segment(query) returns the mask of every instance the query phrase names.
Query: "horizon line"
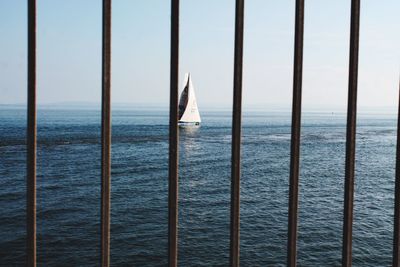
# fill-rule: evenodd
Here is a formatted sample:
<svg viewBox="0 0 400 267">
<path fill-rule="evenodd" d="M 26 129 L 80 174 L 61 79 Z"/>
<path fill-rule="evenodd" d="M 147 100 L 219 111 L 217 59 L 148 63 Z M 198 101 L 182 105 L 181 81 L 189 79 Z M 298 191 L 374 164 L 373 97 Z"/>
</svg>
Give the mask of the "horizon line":
<svg viewBox="0 0 400 267">
<path fill-rule="evenodd" d="M 47 108 L 57 106 L 67 108 L 85 108 L 85 106 L 88 108 L 101 109 L 101 102 L 79 101 L 68 101 L 66 102 L 47 102 L 37 103 L 38 107 L 41 106 Z M 292 106 L 291 103 L 255 103 L 249 104 L 243 103 L 244 110 L 247 109 L 255 109 L 260 111 L 264 110 L 267 111 L 291 111 Z M 116 102 L 111 104 L 117 108 L 129 108 L 133 109 L 137 108 L 141 109 L 146 108 L 157 108 L 163 110 L 168 109 L 168 103 L 128 102 Z M 343 112 L 347 112 L 347 105 L 311 105 L 303 104 L 302 111 L 318 111 L 335 112 L 339 111 Z M 370 106 L 372 105 L 367 106 L 359 105 L 356 109 L 363 111 L 383 111 L 398 112 L 398 106 Z M 222 103 L 216 103 L 212 104 L 208 104 L 202 105 L 204 110 L 221 110 L 232 109 L 232 104 Z M 0 103 L 0 108 L 9 107 L 16 107 L 21 108 L 26 107 L 27 103 Z"/>
</svg>

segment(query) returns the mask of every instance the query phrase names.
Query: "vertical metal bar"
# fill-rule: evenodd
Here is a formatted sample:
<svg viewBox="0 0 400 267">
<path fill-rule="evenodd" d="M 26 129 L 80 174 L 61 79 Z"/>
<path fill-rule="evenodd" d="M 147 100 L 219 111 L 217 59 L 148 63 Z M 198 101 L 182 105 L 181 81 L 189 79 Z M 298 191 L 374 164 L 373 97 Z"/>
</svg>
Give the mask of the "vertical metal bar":
<svg viewBox="0 0 400 267">
<path fill-rule="evenodd" d="M 171 48 L 170 71 L 170 110 L 169 133 L 169 182 L 168 205 L 168 263 L 170 267 L 177 267 L 178 241 L 178 141 L 179 137 L 178 124 L 178 93 L 179 49 L 179 0 L 171 0 L 171 43 L 170 50 Z"/>
<path fill-rule="evenodd" d="M 236 0 L 235 19 L 235 37 L 234 58 L 233 103 L 232 142 L 231 175 L 231 202 L 230 225 L 230 266 L 239 266 L 240 262 L 240 175 L 241 129 L 242 103 L 242 81 L 243 59 L 243 39 L 244 17 L 244 0 Z"/>
<path fill-rule="evenodd" d="M 397 130 L 397 143 L 396 160 L 395 183 L 395 192 L 394 215 L 394 224 L 393 245 L 393 258 L 392 267 L 400 267 L 400 95 L 399 97 L 398 117 Z M 399 93 L 400 91 L 400 81 L 399 83 Z"/>
<path fill-rule="evenodd" d="M 111 172 L 111 0 L 103 0 L 102 33 L 102 110 L 101 133 L 101 266 L 105 267 L 110 265 L 110 210 Z"/>
<path fill-rule="evenodd" d="M 344 206 L 343 240 L 342 255 L 342 266 L 350 267 L 352 264 L 352 234 L 353 212 L 354 186 L 355 154 L 356 124 L 357 102 L 357 90 L 358 68 L 359 35 L 360 5 L 360 0 L 351 0 L 351 18 L 350 41 L 349 75 L 347 122 L 346 151 L 345 168 Z"/>
<path fill-rule="evenodd" d="M 293 267 L 297 265 L 297 232 L 298 210 L 299 165 L 300 159 L 300 144 L 301 122 L 301 110 L 302 88 L 303 51 L 304 21 L 304 0 L 296 0 L 295 23 L 295 34 L 294 57 L 293 86 L 292 115 L 291 138 L 290 170 L 288 220 L 288 232 L 287 255 L 287 264 L 289 267 Z"/>
<path fill-rule="evenodd" d="M 36 267 L 36 144 L 37 133 L 36 116 L 36 0 L 28 0 L 28 82 L 27 89 L 28 93 L 27 106 L 27 174 L 27 244 L 26 250 L 27 256 L 27 266 Z"/>
</svg>

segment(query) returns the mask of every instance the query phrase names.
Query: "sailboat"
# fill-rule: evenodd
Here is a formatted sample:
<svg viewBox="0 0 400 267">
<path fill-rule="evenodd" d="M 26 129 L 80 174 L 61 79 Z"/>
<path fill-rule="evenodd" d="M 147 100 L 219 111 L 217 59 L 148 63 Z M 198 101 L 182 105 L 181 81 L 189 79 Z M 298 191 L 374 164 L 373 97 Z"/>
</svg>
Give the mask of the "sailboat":
<svg viewBox="0 0 400 267">
<path fill-rule="evenodd" d="M 190 73 L 185 73 L 184 88 L 180 96 L 179 107 L 179 118 L 178 125 L 183 126 L 200 125 L 201 120 L 198 108 L 196 99 L 193 85 Z"/>
</svg>

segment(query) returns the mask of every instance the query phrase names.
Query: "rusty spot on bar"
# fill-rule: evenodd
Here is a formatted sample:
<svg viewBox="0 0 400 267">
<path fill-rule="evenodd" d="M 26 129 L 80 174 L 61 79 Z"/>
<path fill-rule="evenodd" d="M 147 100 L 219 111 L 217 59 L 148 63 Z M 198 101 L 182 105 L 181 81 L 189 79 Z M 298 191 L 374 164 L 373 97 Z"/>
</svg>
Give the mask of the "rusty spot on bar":
<svg viewBox="0 0 400 267">
<path fill-rule="evenodd" d="M 359 34 L 360 6 L 360 0 L 352 0 L 351 5 L 351 18 L 350 41 L 349 71 L 348 98 L 347 123 L 346 144 L 345 175 L 344 200 L 343 242 L 342 253 L 342 266 L 350 267 L 352 264 L 352 234 L 353 212 L 354 188 L 355 153 L 356 125 L 357 101 L 357 89 L 358 67 Z"/>
<path fill-rule="evenodd" d="M 27 212 L 26 217 L 27 243 L 26 252 L 27 260 L 26 265 L 32 267 L 36 266 L 36 160 L 37 138 L 36 109 L 36 0 L 28 0 L 28 80 L 27 90 L 28 95 L 27 104 L 27 179 Z"/>
<path fill-rule="evenodd" d="M 168 214 L 168 265 L 171 267 L 177 267 L 178 241 L 178 140 L 179 136 L 178 127 L 178 93 L 179 49 L 179 0 L 171 0 L 171 38 L 170 81 L 170 110 L 169 133 L 169 171 Z"/>
<path fill-rule="evenodd" d="M 299 165 L 300 159 L 300 144 L 301 122 L 301 109 L 302 87 L 303 50 L 304 22 L 304 0 L 296 0 L 295 23 L 295 34 L 294 57 L 293 86 L 292 118 L 291 135 L 290 173 L 289 184 L 289 196 L 288 219 L 288 232 L 287 255 L 287 265 L 293 267 L 297 265 L 297 232 L 298 210 Z"/>
<path fill-rule="evenodd" d="M 105 267 L 110 265 L 110 202 L 111 180 L 111 0 L 103 0 L 102 35 L 102 106 L 101 129 L 101 266 Z"/>
<path fill-rule="evenodd" d="M 242 103 L 242 81 L 243 59 L 243 39 L 244 17 L 244 0 L 236 0 L 235 19 L 235 36 L 234 59 L 233 103 L 232 134 L 231 182 L 231 202 L 230 225 L 230 266 L 239 266 L 240 262 L 240 163 L 241 129 Z"/>
<path fill-rule="evenodd" d="M 397 129 L 397 138 L 396 159 L 395 182 L 395 192 L 394 215 L 394 223 L 393 244 L 393 258 L 392 267 L 400 267 L 400 96 L 399 98 L 398 116 Z M 400 81 L 399 83 L 399 93 L 400 91 Z"/>
</svg>

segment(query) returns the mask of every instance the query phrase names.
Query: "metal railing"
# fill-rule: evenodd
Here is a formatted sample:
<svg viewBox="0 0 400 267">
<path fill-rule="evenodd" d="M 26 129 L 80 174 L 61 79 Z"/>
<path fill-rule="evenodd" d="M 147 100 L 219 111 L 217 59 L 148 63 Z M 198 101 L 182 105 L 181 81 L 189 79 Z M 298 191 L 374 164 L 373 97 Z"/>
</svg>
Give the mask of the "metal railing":
<svg viewBox="0 0 400 267">
<path fill-rule="evenodd" d="M 297 246 L 298 203 L 299 179 L 300 146 L 301 113 L 302 83 L 303 51 L 304 21 L 304 0 L 296 1 L 295 22 L 295 36 L 294 59 L 293 84 L 292 116 L 291 141 L 290 164 L 289 193 L 288 231 L 287 260 L 287 266 L 296 266 Z"/>
<path fill-rule="evenodd" d="M 101 266 L 110 266 L 110 198 L 111 176 L 111 21 L 111 0 L 103 0 L 102 71 L 101 166 Z M 295 33 L 292 112 L 288 219 L 287 266 L 296 267 L 299 176 L 301 113 L 304 20 L 304 0 L 296 0 L 295 17 Z M 342 260 L 342 266 L 350 267 L 352 263 L 352 237 L 355 153 L 358 61 L 360 6 L 360 0 L 351 0 L 351 11 L 348 99 L 346 149 Z M 232 133 L 231 184 L 230 248 L 230 265 L 235 267 L 240 265 L 240 183 L 241 119 L 243 52 L 244 0 L 236 0 L 234 62 Z M 178 152 L 179 135 L 178 124 L 178 86 L 179 54 L 179 0 L 171 0 L 171 36 L 170 93 L 169 150 L 168 230 L 168 264 L 172 267 L 178 265 Z M 27 266 L 36 266 L 36 0 L 28 0 L 28 76 L 27 165 L 27 247 L 26 256 Z M 393 254 L 393 266 L 400 267 L 400 127 L 400 116 L 398 116 L 397 139 L 394 227 Z"/>
<path fill-rule="evenodd" d="M 101 137 L 101 225 L 101 266 L 110 266 L 110 214 L 111 174 L 111 0 L 103 0 L 102 33 L 102 94 Z"/>
<path fill-rule="evenodd" d="M 27 212 L 26 216 L 27 224 L 27 254 L 27 266 L 36 266 L 36 160 L 37 138 L 36 104 L 36 1 L 30 0 L 28 2 L 28 81 L 27 118 L 27 197 Z"/>
<path fill-rule="evenodd" d="M 169 133 L 169 167 L 168 212 L 168 261 L 170 266 L 177 266 L 178 260 L 178 158 L 178 144 L 179 140 L 178 119 L 178 89 L 179 55 L 179 0 L 171 0 L 171 51 L 170 74 L 170 110 Z"/>
</svg>

